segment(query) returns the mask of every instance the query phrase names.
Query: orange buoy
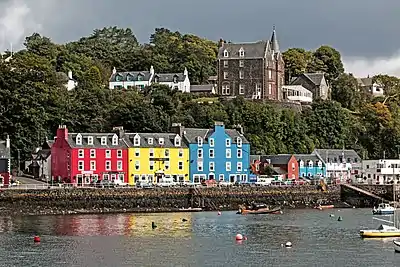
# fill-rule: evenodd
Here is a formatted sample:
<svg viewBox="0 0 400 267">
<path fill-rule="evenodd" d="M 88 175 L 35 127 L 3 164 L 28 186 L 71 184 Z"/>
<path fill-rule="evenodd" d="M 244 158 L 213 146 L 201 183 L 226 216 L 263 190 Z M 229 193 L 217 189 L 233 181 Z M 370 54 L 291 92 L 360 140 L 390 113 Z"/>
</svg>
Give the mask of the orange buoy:
<svg viewBox="0 0 400 267">
<path fill-rule="evenodd" d="M 236 240 L 239 241 L 239 240 L 243 240 L 243 236 L 241 234 L 237 234 L 236 236 Z"/>
<path fill-rule="evenodd" d="M 38 236 L 34 236 L 34 241 L 35 243 L 39 243 L 40 241 L 40 237 Z"/>
</svg>

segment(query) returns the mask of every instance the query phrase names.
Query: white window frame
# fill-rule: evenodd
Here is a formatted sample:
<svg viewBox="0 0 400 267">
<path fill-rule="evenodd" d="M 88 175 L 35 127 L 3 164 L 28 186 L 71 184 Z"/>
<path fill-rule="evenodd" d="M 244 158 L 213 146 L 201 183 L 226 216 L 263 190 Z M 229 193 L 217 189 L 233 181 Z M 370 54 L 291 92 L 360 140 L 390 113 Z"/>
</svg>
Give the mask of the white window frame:
<svg viewBox="0 0 400 267">
<path fill-rule="evenodd" d="M 200 136 L 198 137 L 197 138 L 197 145 L 200 147 L 204 146 L 203 145 L 203 140 Z"/>
<path fill-rule="evenodd" d="M 111 158 L 111 154 L 112 154 L 111 150 L 105 150 L 105 157 L 106 159 L 110 159 Z"/>
<path fill-rule="evenodd" d="M 239 67 L 244 67 L 244 60 L 240 60 L 239 63 Z"/>
<path fill-rule="evenodd" d="M 177 147 L 181 146 L 181 138 L 178 136 L 176 136 L 174 140 L 174 145 Z"/>
<path fill-rule="evenodd" d="M 112 167 L 111 165 L 111 161 L 110 160 L 106 160 L 108 161 L 105 161 L 105 170 L 107 171 L 111 171 Z"/>
<path fill-rule="evenodd" d="M 82 145 L 82 135 L 80 134 L 79 133 L 76 137 L 76 145 Z"/>
<path fill-rule="evenodd" d="M 223 84 L 222 86 L 222 90 L 221 94 L 224 95 L 230 95 L 230 85 L 228 84 Z"/>
<path fill-rule="evenodd" d="M 204 154 L 203 156 L 203 149 L 199 148 L 197 151 L 197 158 L 203 158 Z"/>
<path fill-rule="evenodd" d="M 108 174 L 103 174 L 103 180 L 109 180 L 110 179 L 110 175 Z"/>
<path fill-rule="evenodd" d="M 105 136 L 101 137 L 101 145 L 107 145 L 107 137 L 103 137 Z"/>
<path fill-rule="evenodd" d="M 170 170 L 170 162 L 169 161 L 165 161 L 164 164 L 165 171 L 166 170 Z"/>
<path fill-rule="evenodd" d="M 245 53 L 244 54 L 244 49 L 242 48 L 240 48 L 239 53 L 239 57 L 242 57 L 240 58 L 244 57 Z"/>
<path fill-rule="evenodd" d="M 148 138 L 148 144 L 153 145 L 153 138 Z"/>
<path fill-rule="evenodd" d="M 170 157 L 170 151 L 168 148 L 164 150 L 164 156 L 168 158 Z"/>
<path fill-rule="evenodd" d="M 229 57 L 229 52 L 225 49 L 223 53 L 224 53 L 224 56 L 225 58 Z"/>
<path fill-rule="evenodd" d="M 245 85 L 243 84 L 239 84 L 239 94 L 243 95 L 245 92 Z"/>
<path fill-rule="evenodd" d="M 231 140 L 230 139 L 226 139 L 225 143 L 226 145 L 226 147 L 231 147 Z"/>
<path fill-rule="evenodd" d="M 269 79 L 272 79 L 272 70 L 269 69 L 268 71 L 268 75 Z"/>
<path fill-rule="evenodd" d="M 236 139 L 237 145 L 238 147 L 242 147 L 242 139 L 239 137 L 237 137 L 237 141 Z"/>
<path fill-rule="evenodd" d="M 239 73 L 239 79 L 244 79 L 244 71 L 240 70 Z"/>
<path fill-rule="evenodd" d="M 198 161 L 197 164 L 197 170 L 199 171 L 203 171 L 203 162 L 202 161 Z"/>
<path fill-rule="evenodd" d="M 90 170 L 92 171 L 96 170 L 96 161 L 92 160 L 91 162 L 90 160 Z"/>
<path fill-rule="evenodd" d="M 178 153 L 178 157 L 181 158 L 183 158 L 184 152 L 184 150 L 183 149 L 179 149 Z"/>
<path fill-rule="evenodd" d="M 117 158 L 123 158 L 123 151 L 120 149 L 121 150 L 117 150 Z"/>
<path fill-rule="evenodd" d="M 94 149 L 90 149 L 90 158 L 96 158 L 96 150 Z"/>
<path fill-rule="evenodd" d="M 80 171 L 84 171 L 84 161 L 80 160 L 79 162 L 78 160 L 78 170 Z"/>
<path fill-rule="evenodd" d="M 215 150 L 213 149 L 209 149 L 209 158 L 215 158 Z"/>
<path fill-rule="evenodd" d="M 229 73 L 226 71 L 223 72 L 223 77 L 225 80 L 229 78 Z"/>
<path fill-rule="evenodd" d="M 214 147 L 215 146 L 215 142 L 214 138 L 209 138 L 209 145 L 210 147 Z"/>
<path fill-rule="evenodd" d="M 154 156 L 154 148 L 150 148 L 149 151 L 149 157 L 153 158 Z"/>
<path fill-rule="evenodd" d="M 154 166 L 155 162 L 151 160 L 149 162 L 149 169 L 150 171 L 154 170 Z"/>
<path fill-rule="evenodd" d="M 84 149 L 79 149 L 78 152 L 78 158 L 84 158 Z"/>
<path fill-rule="evenodd" d="M 243 153 L 242 149 L 237 149 L 237 158 L 242 158 L 243 157 Z"/>
<path fill-rule="evenodd" d="M 94 141 L 93 136 L 88 136 L 88 145 L 93 145 L 94 143 Z"/>
<path fill-rule="evenodd" d="M 135 157 L 140 157 L 140 148 L 136 148 L 135 151 Z"/>
<path fill-rule="evenodd" d="M 228 60 L 224 60 L 223 63 L 223 65 L 226 69 L 229 65 Z"/>
<path fill-rule="evenodd" d="M 243 170 L 243 163 L 241 162 L 237 162 L 237 170 L 238 172 L 242 172 Z"/>
<path fill-rule="evenodd" d="M 159 145 L 164 145 L 165 141 L 164 143 L 164 138 L 159 138 Z"/>
<path fill-rule="evenodd" d="M 135 163 L 134 169 L 137 171 L 141 170 L 140 169 L 140 161 L 136 160 Z"/>
<path fill-rule="evenodd" d="M 227 150 L 226 148 L 226 158 L 231 158 L 232 156 L 231 151 L 232 150 L 228 148 Z"/>
<path fill-rule="evenodd" d="M 215 162 L 209 162 L 209 171 L 212 172 L 210 171 L 214 172 L 215 170 Z"/>
<path fill-rule="evenodd" d="M 184 169 L 183 162 L 184 161 L 178 161 L 178 170 L 183 170 Z"/>
<path fill-rule="evenodd" d="M 140 146 L 140 136 L 136 135 L 134 137 L 134 144 L 132 145 L 136 146 Z"/>
<path fill-rule="evenodd" d="M 256 86 L 256 91 L 257 93 L 261 93 L 261 89 L 262 87 L 260 83 L 257 83 Z"/>
<path fill-rule="evenodd" d="M 118 176 L 118 180 L 122 182 L 124 182 L 124 175 L 125 174 L 121 173 L 116 176 Z"/>
<path fill-rule="evenodd" d="M 118 171 L 122 171 L 123 169 L 123 161 L 122 160 L 118 160 L 117 163 L 117 169 Z"/>
<path fill-rule="evenodd" d="M 112 145 L 118 145 L 118 136 L 114 135 L 112 139 Z"/>
<path fill-rule="evenodd" d="M 272 85 L 270 82 L 268 85 L 268 89 L 270 96 L 272 93 Z"/>
<path fill-rule="evenodd" d="M 226 162 L 226 171 L 231 171 L 231 162 Z"/>
</svg>

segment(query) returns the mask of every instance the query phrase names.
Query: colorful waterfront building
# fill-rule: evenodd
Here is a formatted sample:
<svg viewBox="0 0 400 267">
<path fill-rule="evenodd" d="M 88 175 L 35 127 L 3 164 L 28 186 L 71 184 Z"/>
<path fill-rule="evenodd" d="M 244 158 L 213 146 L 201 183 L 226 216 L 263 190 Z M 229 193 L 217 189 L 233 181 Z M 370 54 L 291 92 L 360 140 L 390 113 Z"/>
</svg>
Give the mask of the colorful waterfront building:
<svg viewBox="0 0 400 267">
<path fill-rule="evenodd" d="M 101 180 L 108 180 L 123 183 L 128 182 L 128 147 L 124 139 L 124 133 L 122 127 L 116 127 L 114 133 L 69 133 L 66 125 L 61 125 L 57 130 L 55 141 L 51 149 L 51 156 L 52 164 L 51 168 L 52 178 L 56 180 L 79 185 L 89 184 Z"/>
<path fill-rule="evenodd" d="M 172 131 L 182 137 L 182 140 L 188 145 L 189 151 L 189 171 L 190 181 L 197 184 L 204 180 L 211 180 L 224 181 L 233 183 L 237 182 L 242 183 L 248 182 L 248 178 L 250 173 L 250 144 L 243 134 L 243 132 L 240 126 L 236 127 L 239 129 L 225 129 L 223 122 L 215 122 L 214 128 L 209 129 L 187 128 L 178 123 L 172 124 Z"/>
<path fill-rule="evenodd" d="M 318 154 L 298 154 L 294 155 L 298 162 L 299 170 L 299 177 L 308 178 L 319 178 L 326 177 L 326 167 L 325 163 L 322 159 Z"/>
<path fill-rule="evenodd" d="M 10 139 L 8 135 L 6 139 L 7 140 L 4 140 L 0 141 L 0 187 L 8 187 L 10 183 L 11 173 L 11 153 Z"/>
<path fill-rule="evenodd" d="M 182 137 L 176 134 L 170 133 L 126 133 L 125 139 L 129 147 L 128 157 L 129 161 L 128 167 L 129 171 L 129 183 L 133 185 L 140 181 L 140 182 L 151 183 L 157 183 L 164 179 L 171 179 L 175 182 L 180 182 L 189 181 L 189 153 L 188 146 L 182 141 Z"/>
</svg>

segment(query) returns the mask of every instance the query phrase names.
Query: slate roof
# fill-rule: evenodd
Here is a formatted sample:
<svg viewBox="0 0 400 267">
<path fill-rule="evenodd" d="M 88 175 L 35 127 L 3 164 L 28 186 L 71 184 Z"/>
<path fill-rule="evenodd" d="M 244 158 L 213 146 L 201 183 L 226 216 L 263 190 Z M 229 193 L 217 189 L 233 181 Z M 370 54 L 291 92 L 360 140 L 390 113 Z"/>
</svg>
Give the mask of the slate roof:
<svg viewBox="0 0 400 267">
<path fill-rule="evenodd" d="M 182 148 L 186 148 L 188 147 L 182 139 L 181 144 L 181 146 L 175 146 L 175 144 L 174 140 L 176 136 L 176 134 L 172 133 L 126 133 L 124 137 L 125 142 L 126 142 L 129 147 L 135 147 L 134 144 L 134 137 L 139 134 L 140 140 L 140 148 L 146 147 L 151 148 L 157 148 L 161 146 L 159 142 L 160 138 L 164 138 L 164 145 L 162 145 L 162 147 L 167 148 L 175 148 L 179 147 Z M 149 139 L 152 139 L 152 142 L 149 142 Z"/>
<path fill-rule="evenodd" d="M 127 148 L 127 146 L 126 142 L 122 138 L 118 138 L 118 145 L 112 145 L 112 140 L 113 136 L 117 136 L 118 137 L 115 133 L 80 133 L 82 137 L 82 145 L 77 145 L 76 142 L 76 138 L 78 134 L 78 133 L 68 133 L 68 144 L 73 148 L 81 148 L 79 147 L 86 148 Z M 106 137 L 107 141 L 106 145 L 102 145 L 101 143 L 101 139 L 102 137 Z M 93 145 L 89 145 L 88 142 L 88 137 L 91 137 L 89 136 L 93 137 Z"/>
<path fill-rule="evenodd" d="M 265 162 L 263 161 L 269 160 L 271 165 L 287 165 L 289 161 L 292 156 L 291 154 L 280 154 L 278 155 L 262 155 L 261 157 L 261 161 Z"/>
<path fill-rule="evenodd" d="M 358 85 L 361 86 L 371 86 L 373 83 L 373 79 L 371 78 L 357 78 Z"/>
<path fill-rule="evenodd" d="M 325 163 L 327 159 L 334 162 L 335 157 L 336 158 L 338 162 L 340 157 L 344 156 L 345 160 L 346 160 L 346 162 L 349 157 L 353 163 L 356 158 L 358 163 L 361 163 L 361 159 L 359 155 L 354 151 L 356 150 L 330 149 L 315 149 L 313 153 L 317 153 L 322 159 Z"/>
<path fill-rule="evenodd" d="M 267 45 L 269 45 L 269 41 L 257 41 L 259 42 L 245 43 L 224 43 L 222 47 L 219 48 L 218 54 L 218 58 L 222 58 L 221 59 L 225 58 L 224 55 L 224 51 L 227 50 L 229 54 L 230 55 L 226 58 L 242 58 L 240 57 L 239 56 L 239 51 L 242 47 L 244 51 L 244 59 L 247 58 L 264 58 L 266 49 L 267 49 Z"/>
<path fill-rule="evenodd" d="M 212 92 L 214 89 L 214 85 L 212 84 L 206 84 L 202 85 L 191 85 L 190 88 L 190 92 Z"/>
<path fill-rule="evenodd" d="M 291 82 L 291 85 L 301 85 L 300 79 L 302 78 L 302 77 L 307 79 L 311 82 L 316 86 L 320 86 L 324 77 L 324 73 L 303 73 L 303 74 L 295 79 Z"/>
<path fill-rule="evenodd" d="M 294 154 L 294 155 L 298 162 L 302 160 L 305 163 L 310 160 L 314 162 L 314 163 L 318 161 L 323 161 L 318 155 L 314 154 Z"/>
<path fill-rule="evenodd" d="M 6 141 L 0 141 L 0 158 L 6 158 L 10 159 L 11 158 L 10 149 L 8 148 L 6 148 Z"/>
<path fill-rule="evenodd" d="M 199 137 L 203 138 L 203 142 L 206 143 L 208 142 L 208 138 L 214 133 L 214 129 L 207 129 L 189 128 L 185 128 L 184 130 L 184 134 L 185 140 L 189 143 L 197 143 L 197 137 Z M 236 145 L 237 141 L 237 137 L 240 137 L 242 140 L 242 144 L 249 144 L 249 142 L 245 137 L 245 136 L 234 129 L 225 129 L 225 133 L 232 139 L 231 143 Z"/>
<path fill-rule="evenodd" d="M 165 73 L 159 74 L 161 73 L 157 73 L 153 76 L 152 81 L 152 82 L 156 82 L 155 81 L 157 77 L 159 83 L 164 82 L 173 82 L 174 77 L 177 77 L 177 81 L 179 82 L 183 82 L 185 80 L 186 76 L 182 73 Z"/>
<path fill-rule="evenodd" d="M 128 72 L 116 72 L 116 73 L 111 75 L 110 80 L 110 82 L 119 82 L 134 81 L 138 81 L 138 76 L 141 75 L 142 77 L 142 81 L 149 81 L 151 77 L 151 75 L 150 71 L 130 71 Z M 116 79 L 116 77 L 119 76 L 122 78 L 118 81 Z"/>
</svg>

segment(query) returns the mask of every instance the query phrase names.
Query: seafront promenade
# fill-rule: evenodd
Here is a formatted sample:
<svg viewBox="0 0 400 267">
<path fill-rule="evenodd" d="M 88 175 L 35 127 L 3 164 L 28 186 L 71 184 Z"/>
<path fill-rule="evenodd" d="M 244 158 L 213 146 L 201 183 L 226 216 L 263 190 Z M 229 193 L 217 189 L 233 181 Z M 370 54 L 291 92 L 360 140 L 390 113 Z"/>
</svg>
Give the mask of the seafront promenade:
<svg viewBox="0 0 400 267">
<path fill-rule="evenodd" d="M 284 208 L 300 208 L 313 207 L 318 204 L 340 204 L 340 188 L 336 186 L 328 187 L 328 191 L 323 192 L 314 186 L 304 186 L 272 187 L 229 187 L 207 188 L 158 188 L 150 189 L 116 188 L 99 189 L 95 188 L 61 188 L 39 189 L 5 189 L 0 191 L 0 214 L 55 214 L 88 213 L 127 212 L 173 212 L 183 208 L 198 207 L 208 210 L 237 210 L 239 205 L 253 202 L 260 202 L 275 206 L 280 206 Z"/>
</svg>

